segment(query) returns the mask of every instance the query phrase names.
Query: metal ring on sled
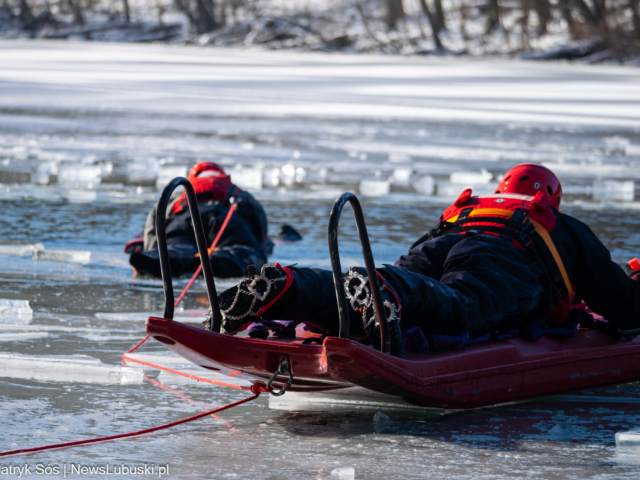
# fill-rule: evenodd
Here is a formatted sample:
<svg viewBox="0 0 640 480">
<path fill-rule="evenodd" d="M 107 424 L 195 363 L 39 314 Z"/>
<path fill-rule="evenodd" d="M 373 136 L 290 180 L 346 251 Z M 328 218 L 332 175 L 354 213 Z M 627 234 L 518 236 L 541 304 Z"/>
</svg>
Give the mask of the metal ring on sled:
<svg viewBox="0 0 640 480">
<path fill-rule="evenodd" d="M 165 300 L 164 318 L 173 320 L 174 310 L 174 297 L 169 257 L 166 238 L 166 212 L 173 192 L 180 184 L 184 187 L 186 194 L 200 258 L 207 288 L 208 297 L 213 313 L 213 331 L 219 333 L 222 319 L 217 299 L 216 289 L 209 258 L 208 250 L 196 195 L 190 181 L 183 177 L 176 177 L 167 184 L 163 191 L 156 207 L 155 226 L 159 253 Z"/>
<path fill-rule="evenodd" d="M 354 194 L 347 192 L 338 197 L 332 208 L 329 221 L 328 236 L 329 249 L 333 276 L 338 306 L 340 322 L 339 337 L 344 338 L 349 338 L 349 321 L 348 306 L 344 288 L 344 280 L 341 267 L 338 243 L 338 226 L 341 213 L 346 201 L 351 204 L 355 219 L 358 233 L 361 244 L 365 265 L 371 288 L 376 313 L 380 321 L 381 349 L 382 353 L 390 353 L 389 334 L 387 320 L 370 243 L 360 202 Z"/>
</svg>

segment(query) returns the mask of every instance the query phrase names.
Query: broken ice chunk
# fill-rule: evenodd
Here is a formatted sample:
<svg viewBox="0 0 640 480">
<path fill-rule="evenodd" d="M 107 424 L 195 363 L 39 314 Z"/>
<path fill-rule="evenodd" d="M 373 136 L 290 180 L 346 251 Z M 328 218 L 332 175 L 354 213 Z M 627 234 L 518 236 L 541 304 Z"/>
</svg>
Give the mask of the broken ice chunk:
<svg viewBox="0 0 640 480">
<path fill-rule="evenodd" d="M 51 175 L 57 175 L 58 171 L 58 165 L 54 162 L 44 162 L 39 164 L 34 175 L 33 174 L 31 178 L 33 183 L 45 185 L 50 183 L 50 179 Z"/>
<path fill-rule="evenodd" d="M 143 373 L 142 369 L 120 366 L 113 366 L 102 363 L 99 359 L 84 355 L 59 356 L 29 355 L 10 353 L 0 353 L 0 376 L 12 378 L 29 379 L 43 381 L 78 383 L 113 384 L 125 384 L 142 383 Z"/>
<path fill-rule="evenodd" d="M 183 165 L 175 165 L 171 164 L 169 165 L 164 165 L 159 168 L 156 180 L 156 188 L 161 190 L 172 180 L 177 177 L 186 177 L 188 170 L 187 166 Z"/>
<path fill-rule="evenodd" d="M 450 178 L 450 182 L 454 184 L 463 184 L 471 186 L 474 185 L 482 185 L 487 184 L 493 179 L 493 175 L 485 169 L 483 169 L 479 172 L 464 172 L 466 171 L 459 172 L 455 172 L 451 173 Z"/>
<path fill-rule="evenodd" d="M 58 184 L 77 187 L 92 188 L 100 184 L 101 182 L 102 169 L 97 166 L 78 164 L 67 164 L 59 167 L 57 180 Z"/>
<path fill-rule="evenodd" d="M 269 168 L 264 170 L 263 175 L 263 184 L 268 186 L 275 187 L 279 185 L 280 179 L 280 169 L 276 168 Z M 235 181 L 235 175 L 234 178 Z"/>
<path fill-rule="evenodd" d="M 573 427 L 570 421 L 566 421 L 558 424 L 553 427 L 549 432 L 550 435 L 557 438 L 557 439 L 562 440 L 571 439 L 573 436 Z"/>
<path fill-rule="evenodd" d="M 333 476 L 344 479 L 350 479 L 355 478 L 355 472 L 354 468 L 350 467 L 338 467 L 331 471 L 331 476 Z"/>
<path fill-rule="evenodd" d="M 615 433 L 615 441 L 616 447 L 640 447 L 640 432 L 635 432 L 619 432 Z"/>
<path fill-rule="evenodd" d="M 94 191 L 82 190 L 69 190 L 65 196 L 68 201 L 74 203 L 90 203 L 96 201 L 98 192 Z"/>
<path fill-rule="evenodd" d="M 374 429 L 376 433 L 380 433 L 392 426 L 393 422 L 390 417 L 383 413 L 379 411 L 373 416 L 373 423 Z"/>
<path fill-rule="evenodd" d="M 152 182 L 158 177 L 159 169 L 159 165 L 157 161 L 153 160 L 148 162 L 136 162 L 128 163 L 126 167 L 126 172 L 127 182 L 132 184 Z"/>
<path fill-rule="evenodd" d="M 436 184 L 433 178 L 429 174 L 421 177 L 413 183 L 413 187 L 416 192 L 425 195 L 433 195 L 435 190 L 435 186 Z"/>
<path fill-rule="evenodd" d="M 243 189 L 250 190 L 260 190 L 263 186 L 263 167 L 254 167 L 242 168 L 242 167 L 233 169 L 229 173 L 234 184 Z"/>
<path fill-rule="evenodd" d="M 628 144 L 625 148 L 625 152 L 627 156 L 640 156 L 640 145 Z"/>
<path fill-rule="evenodd" d="M 447 182 L 438 182 L 437 187 L 437 195 L 440 197 L 450 197 L 455 198 L 460 195 L 463 189 L 470 186 L 470 184 L 459 184 Z M 483 195 L 492 194 L 495 190 L 495 184 L 491 183 L 491 184 L 480 185 L 480 184 L 473 185 L 473 195 Z"/>
<path fill-rule="evenodd" d="M 359 187 L 360 194 L 364 196 L 373 196 L 371 197 L 382 196 L 388 194 L 390 190 L 390 182 L 382 180 L 361 180 Z"/>
<path fill-rule="evenodd" d="M 0 299 L 0 323 L 5 324 L 27 324 L 31 322 L 32 318 L 32 309 L 30 308 L 29 301 L 23 300 Z"/>
<path fill-rule="evenodd" d="M 282 182 L 286 185 L 291 185 L 295 183 L 296 179 L 296 169 L 295 165 L 289 163 L 282 166 L 281 171 Z"/>
<path fill-rule="evenodd" d="M 30 332 L 26 333 L 14 333 L 0 334 L 0 342 L 5 341 L 22 341 L 34 339 L 44 338 L 49 336 L 49 332 Z"/>
<path fill-rule="evenodd" d="M 400 185 L 408 185 L 410 181 L 412 173 L 412 168 L 406 167 L 398 167 L 393 172 L 393 183 Z"/>
<path fill-rule="evenodd" d="M 635 185 L 633 181 L 618 181 L 608 180 L 606 181 L 596 181 L 593 185 L 593 196 L 594 200 L 608 200 L 633 201 L 635 194 Z"/>
<path fill-rule="evenodd" d="M 41 251 L 37 250 L 33 251 L 32 258 L 38 260 L 64 262 L 84 264 L 88 264 L 90 262 L 91 252 L 83 250 L 43 250 Z"/>
<path fill-rule="evenodd" d="M 44 250 L 44 245 L 41 243 L 26 243 L 24 244 L 0 244 L 0 255 L 14 255 L 19 256 L 32 255 L 34 251 L 40 250 Z"/>
</svg>

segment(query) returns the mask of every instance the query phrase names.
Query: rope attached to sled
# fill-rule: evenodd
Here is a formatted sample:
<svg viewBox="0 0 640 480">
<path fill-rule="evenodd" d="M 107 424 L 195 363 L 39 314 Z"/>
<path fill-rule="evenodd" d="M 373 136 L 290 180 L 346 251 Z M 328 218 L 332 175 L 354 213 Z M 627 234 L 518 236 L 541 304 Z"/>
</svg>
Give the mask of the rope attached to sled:
<svg viewBox="0 0 640 480">
<path fill-rule="evenodd" d="M 250 388 L 254 396 L 252 396 L 224 406 L 180 420 L 159 426 L 128 433 L 62 443 L 32 448 L 22 449 L 0 452 L 0 457 L 6 457 L 15 455 L 35 453 L 51 450 L 85 445 L 135 437 L 152 433 L 186 423 L 188 423 L 199 419 L 231 408 L 248 402 L 258 398 L 260 394 L 270 391 L 263 384 L 257 384 Z"/>
<path fill-rule="evenodd" d="M 269 386 L 259 383 L 248 387 L 211 380 L 132 358 L 126 355 L 135 351 L 149 339 L 148 333 L 144 338 L 128 350 L 122 356 L 123 364 L 128 361 L 166 371 L 195 380 L 207 383 L 252 392 L 252 396 L 224 406 L 190 417 L 159 426 L 128 433 L 62 443 L 38 447 L 0 452 L 0 457 L 34 453 L 77 446 L 87 445 L 115 440 L 135 437 L 152 433 L 197 420 L 248 402 L 258 398 L 261 393 L 267 393 L 272 391 L 270 385 L 280 370 L 276 371 L 269 382 Z M 209 248 L 209 253 L 214 250 L 238 205 L 233 203 L 216 237 Z M 174 307 L 179 304 L 202 270 L 202 265 L 200 265 L 176 301 Z"/>
</svg>

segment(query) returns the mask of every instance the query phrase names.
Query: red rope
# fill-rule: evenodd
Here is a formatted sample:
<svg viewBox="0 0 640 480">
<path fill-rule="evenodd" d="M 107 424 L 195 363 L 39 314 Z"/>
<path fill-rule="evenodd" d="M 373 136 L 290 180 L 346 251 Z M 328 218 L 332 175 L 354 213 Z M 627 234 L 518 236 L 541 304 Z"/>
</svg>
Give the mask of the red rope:
<svg viewBox="0 0 640 480">
<path fill-rule="evenodd" d="M 132 362 L 158 369 L 163 370 L 195 380 L 216 385 L 245 390 L 250 390 L 250 388 L 211 380 L 193 375 L 186 374 L 175 370 L 128 357 L 127 354 L 135 351 L 149 339 L 150 335 L 147 334 L 142 340 L 128 350 L 122 355 L 122 359 Z M 213 251 L 220 239 L 238 205 L 236 202 L 231 206 L 221 227 L 211 245 L 208 251 Z M 190 280 L 174 303 L 174 307 L 177 307 L 198 276 L 203 267 L 201 263 Z"/>
<path fill-rule="evenodd" d="M 22 449 L 0 452 L 0 457 L 5 457 L 14 455 L 34 453 L 51 450 L 91 444 L 121 439 L 135 437 L 152 433 L 196 420 L 231 408 L 246 403 L 255 399 L 262 393 L 268 391 L 264 385 L 255 385 L 251 390 L 255 395 L 241 400 L 191 417 L 159 426 L 128 433 L 75 441 L 56 444 L 32 448 Z"/>
<path fill-rule="evenodd" d="M 196 420 L 228 409 L 256 399 L 262 393 L 271 391 L 262 384 L 255 384 L 251 387 L 247 387 L 211 380 L 164 367 L 128 357 L 127 354 L 135 351 L 149 339 L 148 333 L 144 338 L 128 350 L 121 357 L 126 360 L 186 377 L 195 380 L 226 387 L 252 392 L 254 396 L 191 417 L 163 425 L 129 433 L 62 443 L 26 449 L 22 449 L 0 452 L 0 457 L 33 453 L 109 441 L 140 436 Z M 212 243 L 209 251 L 213 251 L 227 226 L 230 219 L 237 208 L 237 204 L 233 204 L 230 209 L 216 237 Z M 178 305 L 194 282 L 202 269 L 202 265 L 200 265 L 176 301 L 174 307 Z"/>
<path fill-rule="evenodd" d="M 237 203 L 232 204 L 222 225 L 211 245 L 208 252 L 212 252 L 215 248 L 222 235 L 226 228 L 233 214 L 237 208 Z M 202 268 L 202 264 L 200 264 L 191 279 L 182 292 L 176 301 L 174 307 L 178 305 L 199 274 Z"/>
<path fill-rule="evenodd" d="M 146 381 L 156 386 L 161 390 L 169 392 L 174 395 L 180 397 L 180 398 L 189 402 L 193 402 L 193 399 L 192 399 L 178 390 L 174 389 L 167 385 L 165 385 L 158 381 L 150 378 L 145 375 L 142 377 Z M 214 414 L 211 414 L 212 417 L 218 420 L 222 420 L 230 430 L 235 430 L 235 427 L 229 422 Z"/>
<path fill-rule="evenodd" d="M 232 384 L 212 380 L 185 373 L 165 367 L 134 359 L 123 353 L 122 358 L 125 360 L 137 363 L 143 365 L 162 370 L 179 375 L 183 376 L 187 378 L 215 385 L 238 389 L 248 391 L 252 391 L 251 387 L 249 387 Z"/>
<path fill-rule="evenodd" d="M 232 204 L 222 225 L 211 245 L 208 251 L 213 251 L 218 243 L 230 220 L 234 212 L 237 211 L 238 203 Z M 190 280 L 174 303 L 174 309 L 181 301 L 198 276 L 202 269 L 202 264 L 200 264 Z M 126 354 L 134 352 L 151 337 L 147 334 L 143 339 L 124 353 L 122 356 L 123 360 Z M 155 365 L 144 363 L 134 359 L 128 358 L 130 361 L 157 368 L 162 368 Z M 193 377 L 193 378 L 203 381 L 205 380 L 198 377 Z M 178 373 L 174 371 L 167 370 L 173 373 Z"/>
</svg>

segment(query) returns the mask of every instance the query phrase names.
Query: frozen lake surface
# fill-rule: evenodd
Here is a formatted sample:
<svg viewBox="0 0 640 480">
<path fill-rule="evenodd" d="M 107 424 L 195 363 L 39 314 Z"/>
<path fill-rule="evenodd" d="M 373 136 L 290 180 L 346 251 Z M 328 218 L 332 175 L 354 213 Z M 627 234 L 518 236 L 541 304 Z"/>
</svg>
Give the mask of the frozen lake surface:
<svg viewBox="0 0 640 480">
<path fill-rule="evenodd" d="M 0 451 L 133 431 L 172 421 L 241 399 L 246 393 L 199 384 L 164 372 L 121 366 L 120 355 L 143 336 L 146 315 L 161 311 L 162 287 L 158 280 L 133 278 L 122 245 L 141 231 L 147 212 L 159 197 L 159 187 L 197 161 L 214 160 L 228 167 L 235 181 L 255 194 L 269 214 L 271 234 L 283 223 L 292 223 L 305 237 L 299 245 L 276 247 L 272 261 L 329 267 L 325 228 L 332 201 L 344 190 L 361 194 L 377 263 L 391 263 L 435 222 L 444 207 L 468 185 L 478 192 L 492 191 L 502 172 L 523 161 L 543 162 L 557 171 L 568 194 L 562 210 L 589 223 L 620 263 L 640 253 L 640 201 L 635 188 L 640 178 L 640 69 L 543 63 L 310 54 L 184 47 L 0 41 L 0 368 Z M 356 478 L 639 478 L 640 450 L 633 446 L 615 446 L 614 434 L 640 429 L 640 386 L 635 384 L 465 412 L 407 409 L 397 405 L 329 404 L 285 397 L 271 404 L 267 397 L 203 420 L 151 436 L 0 461 L 0 465 L 115 465 L 170 464 L 170 478 L 338 478 L 336 468 L 354 468 Z M 346 217 L 341 226 L 343 265 L 362 263 L 354 229 Z M 164 346 L 150 341 L 139 354 L 199 375 L 205 374 L 170 354 Z M 199 282 L 187 295 L 182 306 L 188 310 L 207 307 L 203 285 Z M 179 319 L 195 324 L 202 319 L 186 312 Z"/>
</svg>

